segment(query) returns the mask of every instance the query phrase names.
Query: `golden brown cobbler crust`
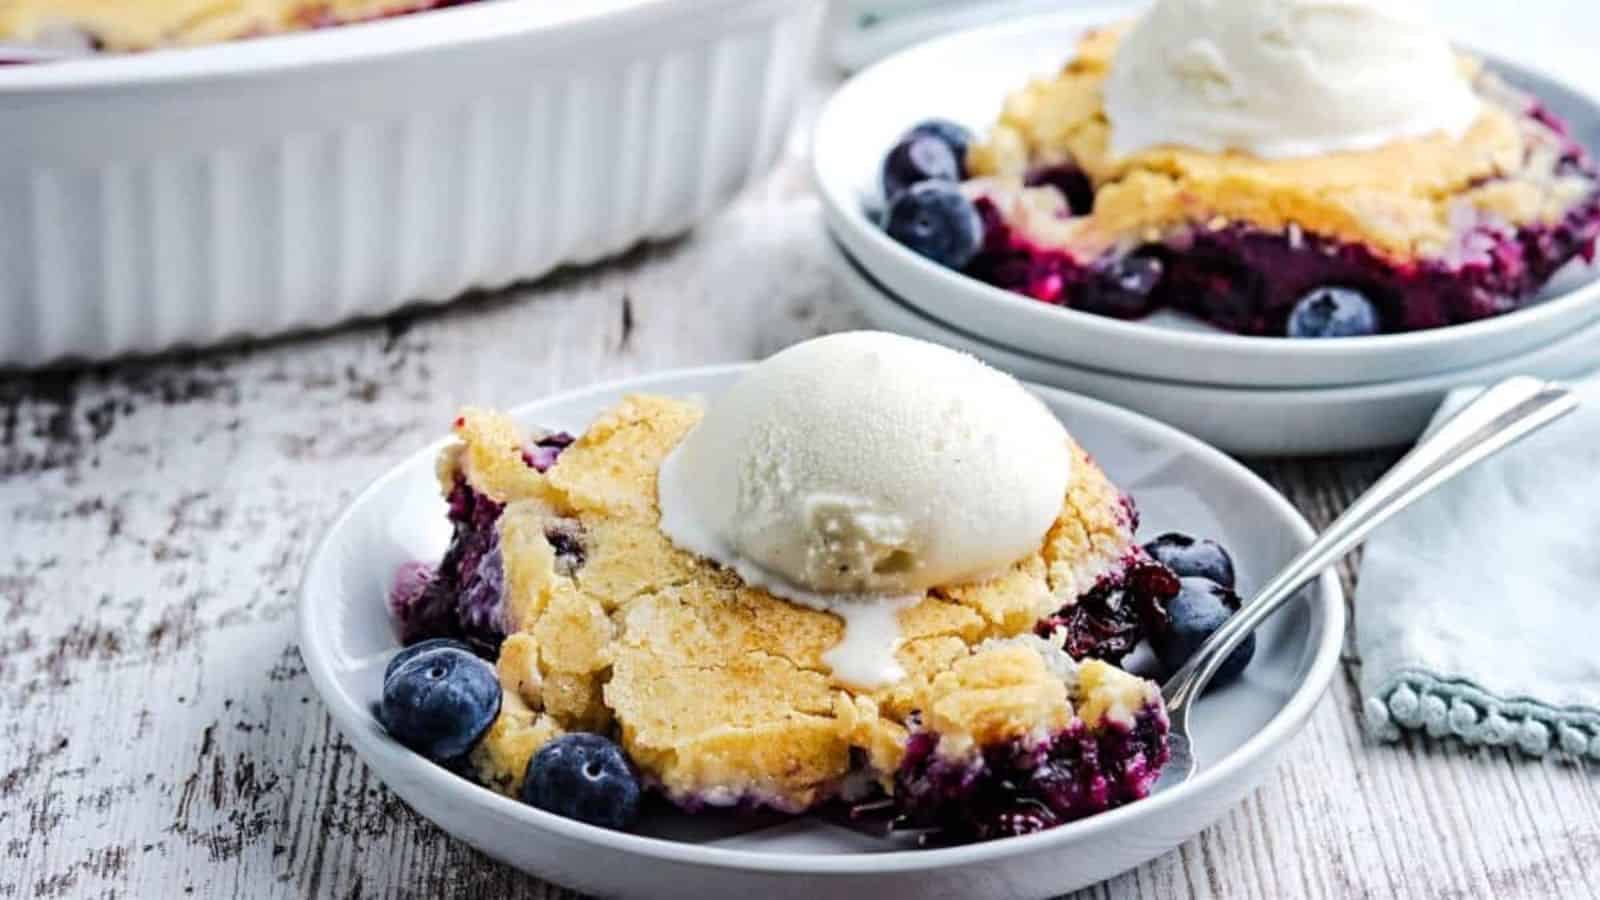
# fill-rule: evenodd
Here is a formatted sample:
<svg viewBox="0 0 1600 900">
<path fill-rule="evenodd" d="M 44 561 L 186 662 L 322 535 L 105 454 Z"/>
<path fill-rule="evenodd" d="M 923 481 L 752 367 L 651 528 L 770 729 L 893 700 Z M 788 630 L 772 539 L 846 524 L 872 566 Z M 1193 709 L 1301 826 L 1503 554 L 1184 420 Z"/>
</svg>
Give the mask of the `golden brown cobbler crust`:
<svg viewBox="0 0 1600 900">
<path fill-rule="evenodd" d="M 1362 242 L 1395 257 L 1431 256 L 1445 251 L 1454 235 L 1451 219 L 1463 210 L 1489 215 L 1514 225 L 1555 222 L 1592 187 L 1586 179 L 1556 172 L 1562 144 L 1553 132 L 1524 115 L 1525 100 L 1470 59 L 1462 59 L 1486 104 L 1482 115 L 1460 140 L 1443 135 L 1397 141 L 1373 150 L 1269 161 L 1239 152 L 1211 153 L 1180 147 L 1156 147 L 1124 158 L 1113 155 L 1101 88 L 1126 25 L 1094 31 L 1082 40 L 1075 56 L 1055 78 L 1036 80 L 1007 98 L 997 126 L 968 156 L 975 192 L 989 196 L 1038 243 L 1092 256 L 1117 245 L 1163 241 L 1176 227 L 1220 227 L 1240 221 L 1274 233 L 1294 228 L 1347 242 Z M 1083 170 L 1097 191 L 1092 215 L 1067 219 L 1059 193 L 1049 189 L 1023 189 L 1022 179 L 1031 170 L 1070 161 Z"/>
<path fill-rule="evenodd" d="M 1122 495 L 1076 446 L 1074 476 L 1059 519 L 1038 552 L 989 582 L 936 591 L 901 614 L 904 680 L 876 692 L 852 691 L 832 682 L 821 657 L 843 634 L 838 618 L 774 598 L 715 565 L 674 548 L 657 528 L 655 474 L 662 459 L 700 418 L 697 406 L 668 398 L 635 396 L 601 417 L 545 476 L 521 462 L 522 433 L 503 415 L 471 410 L 458 423 L 460 442 L 442 455 L 441 475 L 449 485 L 460 472 L 476 490 L 507 504 L 499 524 L 510 629 L 498 665 L 505 696 L 504 711 L 472 758 L 480 778 L 509 793 L 517 789 L 531 755 L 549 738 L 569 730 L 615 730 L 636 765 L 671 798 L 687 804 L 757 802 L 792 811 L 804 810 L 840 789 L 857 749 L 881 779 L 898 764 L 913 711 L 945 736 L 941 751 L 1059 728 L 1072 719 L 1076 704 L 1095 709 L 1095 722 L 1110 708 L 1137 706 L 1155 687 L 1100 663 L 1084 663 L 1071 686 L 1046 663 L 1051 650 L 1035 639 L 985 644 L 987 640 L 1028 634 L 1042 615 L 1070 602 L 1129 554 L 1134 539 Z M 587 557 L 577 569 L 562 566 L 544 534 L 576 522 Z M 1115 702 L 1070 692 L 1077 683 L 1125 700 Z"/>
</svg>

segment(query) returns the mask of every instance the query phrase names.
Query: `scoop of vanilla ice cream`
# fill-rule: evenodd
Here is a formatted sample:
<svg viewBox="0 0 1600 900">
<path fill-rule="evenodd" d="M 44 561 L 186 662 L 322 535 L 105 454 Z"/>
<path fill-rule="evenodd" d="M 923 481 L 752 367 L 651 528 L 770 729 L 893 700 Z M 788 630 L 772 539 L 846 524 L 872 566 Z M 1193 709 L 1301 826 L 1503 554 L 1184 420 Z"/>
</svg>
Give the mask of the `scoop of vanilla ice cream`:
<svg viewBox="0 0 1600 900">
<path fill-rule="evenodd" d="M 1123 156 L 1157 145 L 1182 145 L 1210 152 L 1239 149 L 1267 159 L 1375 148 L 1397 139 L 1442 132 L 1459 137 L 1475 121 L 1481 107 L 1449 44 L 1415 0 L 1157 0 L 1120 43 L 1104 88 L 1113 152 Z"/>
<path fill-rule="evenodd" d="M 788 599 L 833 610 L 838 595 L 902 597 L 996 573 L 1035 550 L 1059 513 L 1068 487 L 1071 459 L 1066 432 L 1054 416 L 1016 381 L 966 355 L 932 344 L 886 333 L 860 332 L 827 336 L 794 346 L 762 362 L 711 403 L 704 418 L 662 464 L 658 481 L 662 531 L 679 546 L 733 568 L 745 579 Z"/>
</svg>

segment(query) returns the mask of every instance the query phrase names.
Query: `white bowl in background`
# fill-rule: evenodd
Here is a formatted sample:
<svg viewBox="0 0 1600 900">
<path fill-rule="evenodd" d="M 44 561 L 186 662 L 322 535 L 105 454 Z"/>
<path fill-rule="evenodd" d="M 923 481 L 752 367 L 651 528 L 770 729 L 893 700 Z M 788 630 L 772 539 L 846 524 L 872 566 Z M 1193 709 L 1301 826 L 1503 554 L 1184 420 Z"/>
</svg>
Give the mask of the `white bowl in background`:
<svg viewBox="0 0 1600 900">
<path fill-rule="evenodd" d="M 589 262 L 688 229 L 765 170 L 781 149 L 820 29 L 823 0 L 498 0 L 374 22 L 210 46 L 33 66 L 0 67 L 0 354 L 0 367 L 37 365 L 67 357 L 93 358 L 314 327 L 539 276 L 564 263 Z"/>
<path fill-rule="evenodd" d="M 979 337 L 933 317 L 888 292 L 830 238 L 828 257 L 836 285 L 874 326 L 963 350 L 1021 379 L 1077 392 L 1125 407 L 1187 431 L 1230 453 L 1247 456 L 1276 456 L 1342 453 L 1410 444 L 1423 432 L 1444 397 L 1455 388 L 1485 385 L 1519 373 L 1559 379 L 1579 374 L 1600 366 L 1600 321 L 1592 322 L 1530 351 L 1438 375 L 1379 383 L 1322 388 L 1241 388 L 1152 379 L 1063 363 Z"/>
<path fill-rule="evenodd" d="M 1190 782 L 1119 809 L 1036 835 L 952 848 L 909 851 L 812 818 L 753 824 L 724 816 L 652 813 L 638 834 L 609 831 L 551 815 L 477 786 L 423 759 L 388 737 L 372 713 L 385 664 L 398 647 L 383 598 L 394 568 L 407 560 L 435 558 L 449 539 L 444 507 L 433 472 L 437 444 L 412 455 L 361 493 L 313 552 L 302 584 L 299 608 L 301 651 L 313 682 L 339 727 L 374 772 L 418 812 L 490 855 L 549 880 L 596 895 L 657 900 L 760 897 L 766 900 L 839 900 L 1037 898 L 1053 896 L 1102 880 L 1167 851 L 1223 815 L 1269 773 L 1324 693 L 1338 662 L 1346 614 L 1338 580 L 1330 572 L 1263 628 L 1255 659 L 1241 680 L 1207 694 L 1195 712 L 1206 767 Z M 1115 480 L 1139 501 L 1148 534 L 1174 528 L 1214 536 L 1233 550 L 1245 588 L 1260 584 L 1309 542 L 1313 531 L 1293 507 L 1255 474 L 1197 440 L 1136 414 L 1045 387 L 1039 395 Z M 646 376 L 552 397 L 513 411 L 518 421 L 577 431 L 627 393 L 713 394 L 727 387 L 747 367 L 721 366 Z"/>
<path fill-rule="evenodd" d="M 1050 75 L 1064 65 L 1083 30 L 1125 15 L 1125 9 L 1101 8 L 1023 18 L 952 34 L 899 53 L 857 75 L 832 97 L 819 117 L 814 135 L 813 162 L 828 227 L 860 265 L 907 304 L 977 336 L 1067 364 L 1152 378 L 1238 387 L 1323 387 L 1416 378 L 1483 363 L 1543 344 L 1600 318 L 1600 283 L 1592 269 L 1574 265 L 1546 290 L 1544 301 L 1505 316 L 1441 329 L 1334 341 L 1306 341 L 1234 335 L 1170 314 L 1129 322 L 1046 304 L 943 268 L 893 241 L 868 217 L 867 208 L 880 202 L 878 181 L 882 158 L 908 126 L 931 117 L 952 118 L 982 134 L 998 116 L 1003 99 L 1032 78 Z M 1565 118 L 1587 145 L 1600 150 L 1600 98 L 1522 66 L 1490 59 L 1492 65 L 1512 81 L 1533 92 Z"/>
</svg>

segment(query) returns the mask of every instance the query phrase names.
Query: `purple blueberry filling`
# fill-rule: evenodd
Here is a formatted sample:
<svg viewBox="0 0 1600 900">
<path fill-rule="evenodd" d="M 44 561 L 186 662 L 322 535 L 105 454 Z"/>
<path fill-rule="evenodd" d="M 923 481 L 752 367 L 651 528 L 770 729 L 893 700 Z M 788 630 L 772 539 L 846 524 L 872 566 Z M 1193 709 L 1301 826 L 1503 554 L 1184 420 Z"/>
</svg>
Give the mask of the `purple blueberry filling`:
<svg viewBox="0 0 1600 900">
<path fill-rule="evenodd" d="M 1131 726 L 1107 721 L 1099 731 L 1092 731 L 1080 720 L 1050 738 L 1036 742 L 1016 741 L 984 748 L 976 755 L 951 759 L 937 753 L 941 737 L 931 732 L 917 732 L 909 739 L 902 764 L 895 776 L 895 803 L 907 827 L 935 829 L 936 842 L 959 843 L 1028 834 L 1104 811 L 1146 797 L 1169 758 L 1167 716 L 1159 704 L 1151 703 L 1137 713 Z"/>
<path fill-rule="evenodd" d="M 419 591 L 414 590 L 414 577 L 405 581 L 406 593 L 399 590 L 403 579 L 396 577 L 396 590 L 390 594 L 390 607 L 404 644 L 442 637 L 464 640 L 486 655 L 494 655 L 505 635 L 503 623 L 503 575 L 501 571 L 498 535 L 495 525 L 504 507 L 470 488 L 464 479 L 458 479 L 448 498 L 449 518 L 454 528 L 450 544 L 429 582 Z M 416 564 L 406 564 L 414 573 Z"/>
<path fill-rule="evenodd" d="M 496 649 L 505 636 L 504 615 L 504 573 L 501 549 L 497 536 L 491 527 L 488 549 L 479 556 L 475 565 L 461 582 L 456 608 L 463 632 L 476 643 L 490 641 Z M 484 498 L 479 497 L 480 504 L 486 502 Z"/>
<path fill-rule="evenodd" d="M 1039 623 L 1036 630 L 1042 637 L 1065 631 L 1065 650 L 1074 659 L 1094 658 L 1118 665 L 1146 636 L 1163 628 L 1168 620 L 1167 603 L 1180 591 L 1181 581 L 1169 568 L 1146 557 L 1141 549 L 1121 574 L 1105 577 L 1075 602 Z"/>
<path fill-rule="evenodd" d="M 570 577 L 582 566 L 586 560 L 586 552 L 583 540 L 583 531 L 581 523 L 574 519 L 561 519 L 549 525 L 545 531 L 545 536 L 555 554 L 557 571 Z"/>
<path fill-rule="evenodd" d="M 428 586 L 435 579 L 435 569 L 426 563 L 414 561 L 402 564 L 395 572 L 388 595 L 388 605 L 391 616 L 398 622 L 416 621 L 422 617 L 421 606 L 425 600 Z"/>
<path fill-rule="evenodd" d="M 1038 247 L 1010 227 L 988 199 L 977 201 L 986 226 L 986 247 L 966 269 L 974 277 L 1045 302 L 1123 318 L 1137 318 L 1160 306 L 1184 310 L 1232 332 L 1281 336 L 1294 304 L 1313 289 L 1333 285 L 1355 288 L 1377 305 L 1388 332 L 1409 331 L 1474 321 L 1517 309 L 1533 297 L 1562 265 L 1577 257 L 1591 258 L 1600 229 L 1600 193 L 1571 209 L 1559 223 L 1515 228 L 1487 221 L 1464 226 L 1448 256 L 1398 264 L 1362 244 L 1338 242 L 1296 232 L 1278 233 L 1235 224 L 1217 231 L 1198 230 L 1181 243 L 1148 245 L 1124 257 L 1109 257 L 1086 264 L 1059 250 Z"/>
<path fill-rule="evenodd" d="M 447 499 L 449 519 L 453 527 L 452 538 L 440 563 L 434 568 L 415 562 L 400 566 L 390 592 L 389 607 L 403 643 L 411 644 L 434 637 L 463 640 L 485 657 L 495 657 L 506 634 L 504 603 L 504 573 L 497 523 L 504 506 L 471 488 L 465 479 L 458 477 Z M 580 531 L 574 523 L 561 522 L 546 531 L 556 553 L 558 564 L 567 575 L 583 564 L 584 554 Z M 539 439 L 522 452 L 528 466 L 546 472 L 575 439 L 559 432 Z"/>
<path fill-rule="evenodd" d="M 1048 185 L 1056 187 L 1066 201 L 1071 215 L 1080 216 L 1092 213 L 1095 198 L 1094 189 L 1088 176 L 1077 165 L 1064 164 L 1041 168 L 1029 174 L 1025 183 L 1030 187 Z"/>
<path fill-rule="evenodd" d="M 563 452 L 575 442 L 576 437 L 564 432 L 555 432 L 535 440 L 523 449 L 523 459 L 531 467 L 542 474 L 549 471 Z"/>
</svg>

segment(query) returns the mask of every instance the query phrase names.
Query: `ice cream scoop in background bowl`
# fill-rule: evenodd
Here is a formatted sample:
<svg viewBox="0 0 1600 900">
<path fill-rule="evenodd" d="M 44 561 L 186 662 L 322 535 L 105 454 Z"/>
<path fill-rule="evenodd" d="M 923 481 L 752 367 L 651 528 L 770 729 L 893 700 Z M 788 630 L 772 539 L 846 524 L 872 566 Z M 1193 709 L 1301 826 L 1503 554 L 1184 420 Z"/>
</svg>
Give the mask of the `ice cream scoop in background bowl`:
<svg viewBox="0 0 1600 900">
<path fill-rule="evenodd" d="M 1396 140 L 1442 132 L 1460 138 L 1480 114 L 1483 106 L 1462 73 L 1453 48 L 1418 0 L 1345 0 L 1339 3 L 1286 3 L 1282 0 L 1232 0 L 1223 4 L 1189 0 L 1158 0 L 1130 29 L 1120 44 L 1105 87 L 1105 109 L 1112 126 L 1111 146 L 1121 157 L 1164 144 L 1190 147 L 1213 153 L 1239 149 L 1264 158 L 1298 157 L 1375 148 Z"/>
<path fill-rule="evenodd" d="M 364 24 L 194 48 L 0 69 L 0 367 L 37 365 L 69 358 L 100 358 L 316 327 L 539 277 L 560 264 L 597 261 L 642 241 L 680 234 L 722 205 L 778 156 L 812 58 L 824 0 L 594 0 L 580 4 L 499 0 Z"/>
</svg>

